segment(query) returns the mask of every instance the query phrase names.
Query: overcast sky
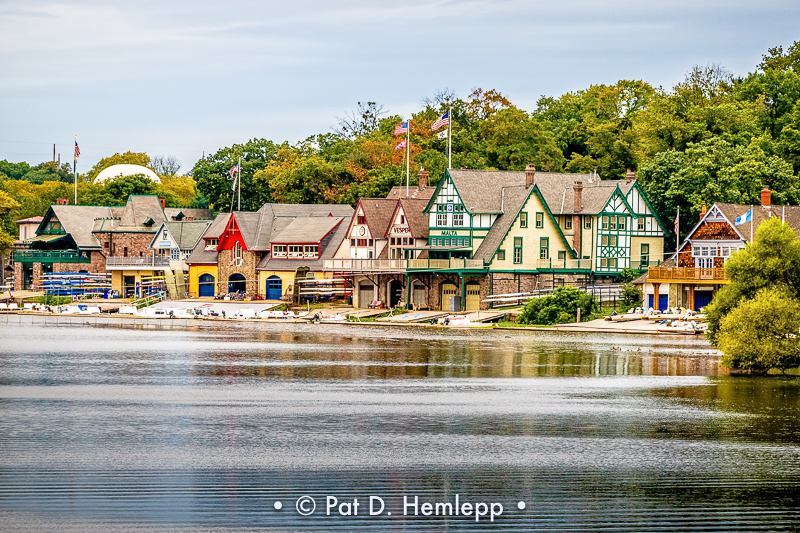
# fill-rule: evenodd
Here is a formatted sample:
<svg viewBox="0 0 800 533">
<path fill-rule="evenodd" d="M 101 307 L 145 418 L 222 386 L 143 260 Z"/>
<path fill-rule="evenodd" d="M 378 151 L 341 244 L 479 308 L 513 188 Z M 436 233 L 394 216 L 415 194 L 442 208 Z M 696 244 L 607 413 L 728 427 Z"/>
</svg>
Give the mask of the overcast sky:
<svg viewBox="0 0 800 533">
<path fill-rule="evenodd" d="M 53 142 L 64 162 L 72 159 L 72 144 L 76 132 L 82 152 L 77 169 L 83 173 L 102 157 L 130 150 L 178 157 L 186 172 L 202 155 L 255 137 L 292 142 L 329 130 L 359 101 L 378 101 L 393 113 L 404 115 L 420 108 L 420 99 L 446 87 L 465 98 L 473 88 L 498 89 L 519 107 L 532 111 L 538 98 L 625 79 L 639 79 L 670 88 L 694 65 L 720 64 L 739 76 L 751 72 L 769 47 L 800 41 L 800 2 L 796 0 L 537 1 L 295 0 L 291 2 L 176 0 L 99 1 L 0 0 L 0 159 L 35 164 L 52 158 Z"/>
</svg>

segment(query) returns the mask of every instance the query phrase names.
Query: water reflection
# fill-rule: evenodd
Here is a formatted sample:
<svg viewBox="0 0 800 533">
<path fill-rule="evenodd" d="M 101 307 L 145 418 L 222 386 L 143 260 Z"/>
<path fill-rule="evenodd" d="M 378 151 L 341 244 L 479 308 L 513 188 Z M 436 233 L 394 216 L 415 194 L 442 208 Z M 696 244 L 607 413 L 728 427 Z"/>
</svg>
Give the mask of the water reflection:
<svg viewBox="0 0 800 533">
<path fill-rule="evenodd" d="M 522 335 L 496 331 L 450 332 L 373 327 L 250 325 L 207 330 L 167 331 L 69 327 L 0 328 L 0 519 L 7 529 L 65 531 L 148 530 L 353 530 L 498 531 L 790 530 L 800 528 L 800 380 L 792 377 L 738 378 L 722 375 L 717 356 L 698 338 L 560 335 L 542 332 Z M 501 501 L 509 511 L 500 523 L 489 526 L 464 517 L 429 519 L 402 515 L 402 496 L 415 494 L 427 501 L 452 501 L 456 494 L 471 500 Z M 375 517 L 301 517 L 292 510 L 293 501 L 306 493 L 318 499 L 383 496 L 394 515 Z M 287 504 L 281 513 L 273 509 L 275 500 Z M 524 512 L 514 507 L 517 501 L 529 502 Z"/>
</svg>

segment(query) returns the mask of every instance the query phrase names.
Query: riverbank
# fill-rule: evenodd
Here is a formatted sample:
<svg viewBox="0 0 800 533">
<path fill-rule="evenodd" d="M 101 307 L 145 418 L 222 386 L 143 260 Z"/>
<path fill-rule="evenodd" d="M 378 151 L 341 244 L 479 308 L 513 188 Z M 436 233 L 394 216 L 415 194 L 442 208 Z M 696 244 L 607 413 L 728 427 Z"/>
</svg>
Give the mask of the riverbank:
<svg viewBox="0 0 800 533">
<path fill-rule="evenodd" d="M 30 324 L 65 325 L 104 325 L 114 327 L 123 327 L 165 329 L 179 329 L 209 327 L 218 327 L 225 324 L 249 324 L 280 323 L 313 324 L 310 320 L 302 318 L 265 318 L 249 319 L 208 317 L 186 318 L 153 317 L 115 314 L 100 314 L 80 315 L 22 311 L 24 312 L 7 312 L 0 314 L 0 324 L 18 325 L 22 326 Z M 522 326 L 504 327 L 483 323 L 472 323 L 464 325 L 433 325 L 428 323 L 367 321 L 338 321 L 326 323 L 357 327 L 368 326 L 410 328 L 428 328 L 462 330 L 498 330 L 533 333 L 546 331 L 564 333 L 606 333 L 648 335 L 674 335 L 687 333 L 661 329 L 655 324 L 644 320 L 641 324 L 630 322 L 621 324 L 600 320 L 585 323 L 564 324 L 547 327 Z M 701 334 L 694 336 L 699 338 Z"/>
</svg>

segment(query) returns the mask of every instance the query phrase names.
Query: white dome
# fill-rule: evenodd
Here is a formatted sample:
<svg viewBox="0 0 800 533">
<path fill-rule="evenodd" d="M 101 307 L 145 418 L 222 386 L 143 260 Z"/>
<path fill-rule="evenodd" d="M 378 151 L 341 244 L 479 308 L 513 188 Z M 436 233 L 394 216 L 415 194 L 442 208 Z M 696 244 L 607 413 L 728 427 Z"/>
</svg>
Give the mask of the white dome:
<svg viewBox="0 0 800 533">
<path fill-rule="evenodd" d="M 95 178 L 93 183 L 102 183 L 109 179 L 112 179 L 121 176 L 129 176 L 139 174 L 143 174 L 152 181 L 161 184 L 160 180 L 157 174 L 148 168 L 140 165 L 128 164 L 117 164 L 103 169 Z"/>
</svg>

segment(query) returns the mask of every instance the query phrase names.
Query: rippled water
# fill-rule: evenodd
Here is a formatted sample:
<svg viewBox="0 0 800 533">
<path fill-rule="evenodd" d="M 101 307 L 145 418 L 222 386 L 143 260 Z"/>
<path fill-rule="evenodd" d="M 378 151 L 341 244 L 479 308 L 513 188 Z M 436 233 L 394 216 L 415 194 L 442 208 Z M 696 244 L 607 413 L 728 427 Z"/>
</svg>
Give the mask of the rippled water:
<svg viewBox="0 0 800 533">
<path fill-rule="evenodd" d="M 224 327 L 171 330 L 33 326 L 0 326 L 0 530 L 73 531 L 385 530 L 408 531 L 711 531 L 797 530 L 800 526 L 800 380 L 792 377 L 738 378 L 721 375 L 717 355 L 700 338 L 570 334 L 285 324 L 228 324 Z M 473 506 L 470 516 L 422 516 L 423 503 L 454 505 L 456 497 Z M 503 505 L 502 515 L 475 518 L 474 509 L 480 503 Z M 306 494 L 317 503 L 314 513 L 302 517 L 295 505 Z M 369 516 L 369 496 L 381 497 L 386 505 L 381 515 Z M 354 498 L 360 502 L 358 516 L 340 516 L 352 507 Z"/>
</svg>

